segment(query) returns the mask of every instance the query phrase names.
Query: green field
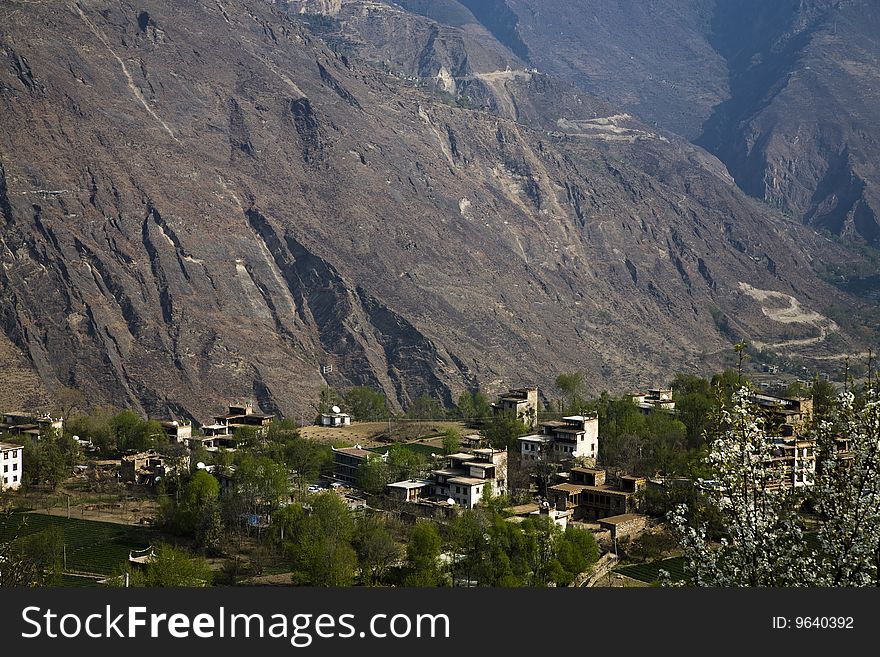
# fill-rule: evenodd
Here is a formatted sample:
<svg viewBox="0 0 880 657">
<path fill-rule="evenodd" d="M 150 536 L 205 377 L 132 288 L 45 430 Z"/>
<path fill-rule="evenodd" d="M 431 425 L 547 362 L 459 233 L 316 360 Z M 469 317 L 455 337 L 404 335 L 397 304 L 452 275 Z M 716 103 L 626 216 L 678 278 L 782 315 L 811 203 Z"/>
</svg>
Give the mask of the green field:
<svg viewBox="0 0 880 657">
<path fill-rule="evenodd" d="M 661 569 L 669 572 L 672 581 L 678 581 L 683 579 L 685 575 L 683 569 L 684 561 L 682 557 L 675 557 L 665 560 L 648 563 L 623 566 L 613 570 L 628 577 L 649 583 L 653 583 L 658 582 L 660 578 L 659 573 Z"/>
<path fill-rule="evenodd" d="M 114 574 L 128 559 L 130 550 L 141 550 L 159 542 L 160 534 L 152 529 L 109 523 L 30 513 L 26 514 L 15 513 L 6 526 L 0 525 L 0 541 L 10 540 L 16 533 L 20 536 L 29 535 L 53 527 L 58 527 L 63 533 L 67 559 L 67 570 L 81 572 L 99 574 Z"/>
</svg>

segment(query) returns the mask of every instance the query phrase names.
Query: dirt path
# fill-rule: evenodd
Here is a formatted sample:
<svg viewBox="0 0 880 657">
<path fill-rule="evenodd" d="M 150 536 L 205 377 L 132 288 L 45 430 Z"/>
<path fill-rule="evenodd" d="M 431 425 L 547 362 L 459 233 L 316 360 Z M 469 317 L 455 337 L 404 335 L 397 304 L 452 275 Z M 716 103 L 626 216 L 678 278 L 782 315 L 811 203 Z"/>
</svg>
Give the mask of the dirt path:
<svg viewBox="0 0 880 657">
<path fill-rule="evenodd" d="M 759 348 L 768 347 L 774 349 L 812 345 L 823 342 L 830 334 L 838 331 L 839 327 L 834 321 L 814 311 L 804 309 L 797 298 L 787 294 L 775 291 L 762 290 L 740 281 L 739 286 L 742 291 L 755 300 L 759 302 L 763 314 L 770 319 L 777 322 L 787 324 L 804 324 L 812 326 L 819 330 L 820 335 L 816 337 L 786 340 L 772 343 L 766 343 L 755 340 L 754 345 Z M 780 302 L 783 304 L 769 307 L 764 302 Z"/>
</svg>

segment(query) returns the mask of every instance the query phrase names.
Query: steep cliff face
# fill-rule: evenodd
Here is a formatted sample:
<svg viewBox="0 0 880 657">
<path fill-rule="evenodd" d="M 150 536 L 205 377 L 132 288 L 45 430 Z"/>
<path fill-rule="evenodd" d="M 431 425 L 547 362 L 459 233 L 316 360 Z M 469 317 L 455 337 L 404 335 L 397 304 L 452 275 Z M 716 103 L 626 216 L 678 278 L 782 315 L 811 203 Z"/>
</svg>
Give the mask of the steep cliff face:
<svg viewBox="0 0 880 657">
<path fill-rule="evenodd" d="M 849 343 L 846 335 L 822 316 L 829 290 L 811 273 L 797 228 L 743 196 L 713 157 L 545 76 L 516 77 L 505 90 L 518 109 L 474 110 L 408 78 L 328 47 L 303 21 L 266 2 L 78 1 L 7 6 L 0 27 L 0 165 L 1 232 L 0 315 L 13 369 L 52 396 L 64 385 L 84 390 L 92 403 L 127 404 L 155 414 L 172 412 L 204 420 L 230 399 L 250 397 L 266 411 L 307 412 L 322 385 L 373 384 L 400 406 L 424 392 L 449 400 L 466 387 L 498 388 L 526 381 L 547 387 L 561 370 L 585 369 L 594 389 L 645 385 L 729 348 L 731 335 L 813 340 L 802 348 L 809 353 L 835 353 Z M 784 319 L 774 309 L 789 303 L 805 310 L 801 317 Z M 321 3 L 343 17 L 346 3 Z"/>
<path fill-rule="evenodd" d="M 775 205 L 818 228 L 880 247 L 880 176 L 876 164 L 878 155 L 877 128 L 880 123 L 880 64 L 880 8 L 876 3 L 833 0 L 815 0 L 798 4 L 743 1 L 740 6 L 716 13 L 711 42 L 730 64 L 731 98 L 714 109 L 698 141 L 723 159 L 744 190 Z"/>
<path fill-rule="evenodd" d="M 507 0 L 503 3 L 516 15 L 515 32 L 526 46 L 531 66 L 568 81 L 653 124 L 680 134 L 711 151 L 725 163 L 742 189 L 814 227 L 876 246 L 880 245 L 880 178 L 877 170 L 880 78 L 880 5 L 870 0 L 800 0 L 796 2 L 766 2 L 762 0 L 697 0 L 652 2 L 588 0 L 577 2 L 534 0 Z M 467 4 L 498 4 L 491 0 L 475 0 Z"/>
</svg>

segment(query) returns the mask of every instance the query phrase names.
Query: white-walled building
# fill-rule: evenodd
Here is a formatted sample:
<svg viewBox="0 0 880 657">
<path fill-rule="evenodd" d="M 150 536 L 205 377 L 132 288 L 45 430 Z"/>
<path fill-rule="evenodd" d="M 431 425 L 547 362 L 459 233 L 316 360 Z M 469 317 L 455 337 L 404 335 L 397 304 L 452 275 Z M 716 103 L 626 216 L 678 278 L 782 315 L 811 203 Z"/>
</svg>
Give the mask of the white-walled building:
<svg viewBox="0 0 880 657">
<path fill-rule="evenodd" d="M 21 486 L 23 471 L 22 446 L 13 444 L 0 442 L 0 491 L 7 490 L 16 490 Z"/>
<path fill-rule="evenodd" d="M 386 489 L 389 495 L 405 501 L 415 502 L 424 499 L 430 499 L 441 501 L 452 499 L 456 505 L 466 508 L 473 508 L 481 499 L 488 489 L 493 498 L 507 493 L 507 451 L 485 448 L 448 455 L 444 468 L 432 471 L 427 479 L 416 479 L 389 484 Z"/>
<path fill-rule="evenodd" d="M 578 415 L 565 417 L 560 421 L 549 421 L 541 424 L 541 432 L 519 438 L 521 461 L 522 466 L 531 466 L 537 461 L 563 461 L 581 457 L 594 460 L 598 458 L 599 440 L 598 415 L 586 416 Z"/>
<path fill-rule="evenodd" d="M 333 412 L 329 413 L 321 413 L 321 426 L 337 427 L 344 426 L 350 426 L 351 422 L 351 418 L 349 414 L 341 412 Z"/>
<path fill-rule="evenodd" d="M 492 404 L 493 415 L 508 413 L 513 415 L 532 429 L 536 428 L 539 406 L 538 387 L 533 387 L 518 389 L 514 389 L 499 397 L 498 401 Z"/>
</svg>

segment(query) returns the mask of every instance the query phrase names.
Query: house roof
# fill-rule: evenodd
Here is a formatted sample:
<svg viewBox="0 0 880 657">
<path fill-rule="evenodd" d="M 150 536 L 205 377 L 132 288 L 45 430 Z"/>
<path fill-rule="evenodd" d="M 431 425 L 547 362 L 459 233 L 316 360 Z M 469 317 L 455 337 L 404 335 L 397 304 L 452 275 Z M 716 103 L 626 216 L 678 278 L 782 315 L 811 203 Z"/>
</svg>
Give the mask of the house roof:
<svg viewBox="0 0 880 657">
<path fill-rule="evenodd" d="M 7 451 L 5 450 L 21 449 L 23 445 L 11 444 L 13 443 L 0 442 L 0 450 Z"/>
<path fill-rule="evenodd" d="M 377 453 L 354 447 L 347 448 L 333 448 L 334 452 L 348 455 L 357 458 L 366 459 L 372 456 L 380 456 Z"/>
<path fill-rule="evenodd" d="M 409 490 L 421 488 L 432 484 L 433 482 L 423 479 L 417 479 L 413 480 L 408 480 L 387 484 L 387 487 L 404 489 Z"/>
<path fill-rule="evenodd" d="M 449 479 L 449 483 L 464 485 L 469 486 L 475 486 L 483 484 L 488 482 L 490 480 L 463 476 L 459 477 L 456 477 Z"/>
<path fill-rule="evenodd" d="M 474 454 L 470 453 L 459 452 L 459 453 L 450 454 L 446 458 L 450 459 L 463 460 L 473 459 Z"/>
<path fill-rule="evenodd" d="M 552 442 L 552 438 L 550 436 L 535 434 L 532 435 L 524 436 L 517 439 L 522 442 L 537 443 L 547 443 Z"/>
</svg>

